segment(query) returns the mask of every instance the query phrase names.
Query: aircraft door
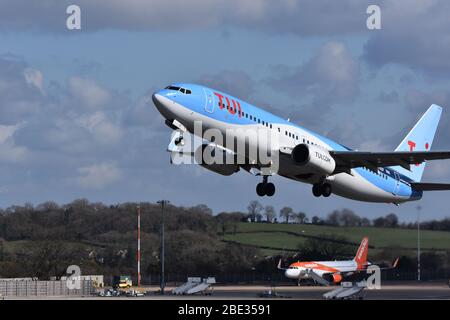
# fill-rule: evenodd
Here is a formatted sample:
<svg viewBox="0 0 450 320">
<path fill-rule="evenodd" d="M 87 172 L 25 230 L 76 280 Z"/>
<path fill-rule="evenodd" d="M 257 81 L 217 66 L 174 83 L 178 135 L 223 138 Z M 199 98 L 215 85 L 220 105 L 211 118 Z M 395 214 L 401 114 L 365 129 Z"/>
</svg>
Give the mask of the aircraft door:
<svg viewBox="0 0 450 320">
<path fill-rule="evenodd" d="M 211 113 L 215 112 L 214 111 L 215 104 L 214 103 L 214 96 L 212 92 L 210 90 L 204 89 L 206 99 L 205 106 L 205 111 Z"/>
<path fill-rule="evenodd" d="M 400 178 L 398 173 L 396 172 L 394 172 L 395 180 L 395 185 L 393 193 L 395 195 L 397 195 L 399 191 L 400 185 Z"/>
</svg>

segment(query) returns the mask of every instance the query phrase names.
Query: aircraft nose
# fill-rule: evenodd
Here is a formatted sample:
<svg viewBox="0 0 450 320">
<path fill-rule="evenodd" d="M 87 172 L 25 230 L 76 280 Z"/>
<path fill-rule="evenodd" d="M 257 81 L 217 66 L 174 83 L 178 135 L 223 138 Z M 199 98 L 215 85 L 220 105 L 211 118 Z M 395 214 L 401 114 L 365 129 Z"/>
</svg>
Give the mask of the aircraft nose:
<svg viewBox="0 0 450 320">
<path fill-rule="evenodd" d="M 158 92 L 160 91 L 153 93 L 152 98 L 152 100 L 155 105 L 155 106 L 160 107 L 162 104 L 162 95 Z"/>
<path fill-rule="evenodd" d="M 295 271 L 291 269 L 287 269 L 285 272 L 285 276 L 288 278 L 294 278 L 294 276 L 295 276 L 293 271 Z"/>
</svg>

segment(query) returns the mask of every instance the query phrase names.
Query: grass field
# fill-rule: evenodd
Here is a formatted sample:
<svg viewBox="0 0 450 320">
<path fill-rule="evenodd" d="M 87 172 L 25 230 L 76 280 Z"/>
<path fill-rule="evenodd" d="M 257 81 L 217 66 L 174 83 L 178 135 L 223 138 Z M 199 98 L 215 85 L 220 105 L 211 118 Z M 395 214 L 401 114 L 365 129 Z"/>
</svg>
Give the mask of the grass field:
<svg viewBox="0 0 450 320">
<path fill-rule="evenodd" d="M 226 234 L 222 239 L 249 245 L 267 247 L 264 249 L 275 248 L 271 252 L 281 249 L 289 249 L 294 250 L 307 239 L 308 236 L 317 237 L 325 235 L 336 235 L 345 237 L 350 241 L 358 245 L 364 236 L 368 236 L 370 245 L 378 249 L 382 249 L 388 247 L 399 247 L 407 249 L 416 249 L 417 243 L 417 231 L 413 230 L 382 228 L 366 227 L 336 227 L 312 225 L 288 224 L 246 223 L 240 223 L 236 234 Z M 425 250 L 450 250 L 450 232 L 433 231 L 421 230 L 421 247 Z"/>
</svg>

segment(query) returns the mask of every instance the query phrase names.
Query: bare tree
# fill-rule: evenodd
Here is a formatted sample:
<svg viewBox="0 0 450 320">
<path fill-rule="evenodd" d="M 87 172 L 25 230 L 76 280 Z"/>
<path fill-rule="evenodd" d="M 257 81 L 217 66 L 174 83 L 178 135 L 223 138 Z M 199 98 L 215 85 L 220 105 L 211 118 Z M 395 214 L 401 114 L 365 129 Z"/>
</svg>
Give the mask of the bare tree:
<svg viewBox="0 0 450 320">
<path fill-rule="evenodd" d="M 258 214 L 259 216 L 261 211 L 262 211 L 263 207 L 257 200 L 252 200 L 254 201 L 251 201 L 247 208 L 248 210 L 249 216 L 252 222 L 255 222 L 257 218 Z"/>
<path fill-rule="evenodd" d="M 297 220 L 300 224 L 304 224 L 306 221 L 306 214 L 304 212 L 300 212 L 296 214 L 296 218 Z"/>
<path fill-rule="evenodd" d="M 289 219 L 292 217 L 293 213 L 293 209 L 290 207 L 283 207 L 280 211 L 280 217 L 284 218 L 286 223 L 289 223 Z"/>
<path fill-rule="evenodd" d="M 270 205 L 269 205 L 264 208 L 264 215 L 266 216 L 267 222 L 272 222 L 275 217 L 276 216 L 274 207 Z"/>
</svg>

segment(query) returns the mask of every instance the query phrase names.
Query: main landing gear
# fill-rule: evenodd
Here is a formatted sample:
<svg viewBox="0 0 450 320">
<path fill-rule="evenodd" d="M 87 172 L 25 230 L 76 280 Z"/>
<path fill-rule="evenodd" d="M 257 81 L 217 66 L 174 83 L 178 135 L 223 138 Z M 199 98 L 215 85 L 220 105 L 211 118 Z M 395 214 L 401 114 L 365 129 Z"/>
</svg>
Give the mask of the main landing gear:
<svg viewBox="0 0 450 320">
<path fill-rule="evenodd" d="M 268 176 L 263 176 L 263 181 L 262 183 L 258 183 L 256 187 L 256 193 L 261 197 L 266 195 L 269 196 L 269 197 L 274 195 L 275 193 L 275 186 L 273 183 L 269 183 L 267 182 L 268 178 Z"/>
<path fill-rule="evenodd" d="M 314 196 L 316 197 L 325 196 L 323 197 L 328 197 L 330 196 L 332 192 L 332 188 L 330 184 L 325 182 L 326 183 L 318 183 L 313 185 L 312 190 Z"/>
</svg>

